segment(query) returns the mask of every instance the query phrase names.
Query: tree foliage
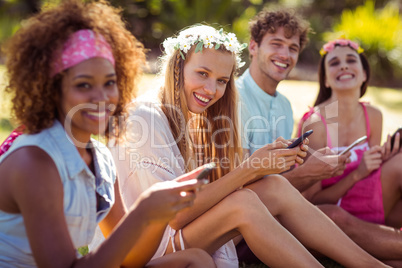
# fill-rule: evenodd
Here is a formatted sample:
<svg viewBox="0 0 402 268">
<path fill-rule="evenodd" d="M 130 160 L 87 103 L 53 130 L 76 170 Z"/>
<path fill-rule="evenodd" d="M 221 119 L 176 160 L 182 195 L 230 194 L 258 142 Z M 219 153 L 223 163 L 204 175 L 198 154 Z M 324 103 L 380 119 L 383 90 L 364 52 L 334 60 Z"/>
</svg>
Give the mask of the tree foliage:
<svg viewBox="0 0 402 268">
<path fill-rule="evenodd" d="M 341 15 L 339 21 L 334 26 L 332 32 L 325 32 L 323 36 L 325 40 L 330 40 L 343 35 L 347 38 L 358 41 L 365 50 L 365 54 L 367 55 L 373 70 L 373 76 L 376 81 L 383 83 L 390 81 L 401 82 L 402 80 L 397 78 L 402 74 L 401 70 L 402 64 L 402 19 L 396 2 L 390 2 L 380 9 L 375 9 L 374 2 L 370 0 L 363 5 L 358 7 L 354 10 L 344 10 Z"/>
<path fill-rule="evenodd" d="M 402 49 L 401 17 L 400 12 L 402 5 L 401 0 L 338 0 L 334 1 L 322 0 L 109 0 L 112 5 L 122 7 L 124 17 L 132 33 L 150 49 L 150 57 L 156 57 L 161 53 L 160 45 L 165 38 L 192 24 L 202 22 L 221 25 L 225 30 L 235 32 L 241 42 L 249 42 L 248 21 L 259 11 L 264 8 L 274 9 L 279 7 L 292 8 L 308 19 L 315 34 L 310 35 L 311 41 L 301 55 L 299 61 L 304 66 L 311 66 L 315 71 L 320 57 L 318 52 L 323 43 L 334 36 L 339 37 L 341 31 L 348 37 L 362 43 L 375 70 L 375 80 L 382 82 L 396 80 L 401 77 Z M 0 44 L 15 32 L 24 18 L 38 11 L 41 7 L 58 3 L 62 0 L 0 0 Z M 243 59 L 247 61 L 246 54 Z"/>
</svg>

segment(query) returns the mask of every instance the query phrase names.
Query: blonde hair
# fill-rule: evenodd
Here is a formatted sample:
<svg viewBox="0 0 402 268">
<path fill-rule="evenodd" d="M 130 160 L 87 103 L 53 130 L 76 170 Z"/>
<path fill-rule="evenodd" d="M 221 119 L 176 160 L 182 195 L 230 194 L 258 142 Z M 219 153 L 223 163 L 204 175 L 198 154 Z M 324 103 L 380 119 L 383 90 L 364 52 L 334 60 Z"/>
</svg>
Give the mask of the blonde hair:
<svg viewBox="0 0 402 268">
<path fill-rule="evenodd" d="M 163 110 L 169 122 L 171 130 L 186 164 L 186 171 L 190 171 L 197 167 L 209 162 L 216 162 L 218 168 L 214 170 L 211 176 L 211 181 L 214 181 L 223 176 L 235 168 L 242 160 L 242 151 L 238 125 L 237 103 L 238 99 L 234 78 L 237 67 L 236 59 L 236 55 L 232 52 L 234 64 L 224 95 L 217 102 L 200 114 L 193 114 L 189 111 L 184 93 L 184 67 L 195 51 L 195 45 L 187 52 L 184 60 L 178 49 L 171 54 L 164 57 L 164 73 L 165 81 L 164 85 L 161 89 L 160 96 Z M 221 53 L 232 53 L 223 46 L 215 49 Z M 191 126 L 192 133 L 190 137 L 188 129 Z M 216 120 L 218 116 L 223 120 Z M 201 144 L 201 150 L 198 148 Z"/>
</svg>

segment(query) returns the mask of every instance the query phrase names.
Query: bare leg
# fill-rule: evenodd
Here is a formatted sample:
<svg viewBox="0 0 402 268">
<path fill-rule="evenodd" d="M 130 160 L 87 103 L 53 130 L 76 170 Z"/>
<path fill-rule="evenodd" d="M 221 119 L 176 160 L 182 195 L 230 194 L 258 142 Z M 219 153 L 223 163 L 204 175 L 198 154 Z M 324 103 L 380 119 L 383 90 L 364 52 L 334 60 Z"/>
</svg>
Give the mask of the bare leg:
<svg viewBox="0 0 402 268">
<path fill-rule="evenodd" d="M 269 212 L 258 197 L 253 191 L 246 189 L 242 189 L 231 194 L 195 220 L 183 228 L 183 235 L 186 248 L 202 248 L 211 254 L 231 239 L 241 234 L 255 254 L 268 266 L 277 267 L 322 267 L 316 259 L 284 228 L 280 225 L 277 221 Z M 172 252 L 171 244 L 168 246 L 167 253 Z M 178 249 L 179 248 L 177 236 L 175 240 Z"/>
<path fill-rule="evenodd" d="M 402 221 L 402 210 L 399 210 L 401 206 L 397 204 L 401 201 L 402 183 L 402 169 L 401 165 L 402 161 L 402 153 L 399 153 L 383 164 L 381 171 L 381 178 L 383 194 L 383 200 L 385 217 L 387 225 L 391 223 L 393 227 L 400 228 Z M 388 222 L 388 218 L 390 219 Z"/>
<path fill-rule="evenodd" d="M 402 211 L 402 200 L 399 200 L 394 206 L 390 212 L 389 213 L 385 220 L 385 224 L 388 226 L 395 227 L 393 228 L 400 229 L 402 226 L 402 221 L 401 217 Z"/>
<path fill-rule="evenodd" d="M 150 261 L 145 267 L 150 268 L 169 268 L 173 267 L 178 268 L 215 268 L 216 266 L 211 256 L 207 253 L 200 249 L 192 248 L 184 251 L 180 251 L 170 254 L 161 257 Z"/>
<path fill-rule="evenodd" d="M 309 202 L 284 178 L 278 175 L 274 175 L 258 181 L 248 187 L 256 192 L 260 198 L 274 216 L 298 239 L 306 246 L 327 256 L 347 267 L 381 267 L 385 265 L 381 263 L 359 247 L 343 232 L 323 213 L 316 207 Z"/>
<path fill-rule="evenodd" d="M 329 204 L 327 205 L 319 205 L 318 207 L 334 221 L 347 235 L 361 247 L 376 258 L 383 260 L 400 260 L 398 266 L 393 262 L 392 267 L 402 267 L 402 231 L 391 227 L 367 222 L 359 219 L 338 206 Z"/>
</svg>

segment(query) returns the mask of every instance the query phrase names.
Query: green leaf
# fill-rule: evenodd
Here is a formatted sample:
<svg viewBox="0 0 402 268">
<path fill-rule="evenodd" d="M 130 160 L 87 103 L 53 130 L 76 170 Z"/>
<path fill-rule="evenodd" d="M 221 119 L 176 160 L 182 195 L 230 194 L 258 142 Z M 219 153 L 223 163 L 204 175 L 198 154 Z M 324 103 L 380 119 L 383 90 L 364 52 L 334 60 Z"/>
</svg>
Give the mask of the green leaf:
<svg viewBox="0 0 402 268">
<path fill-rule="evenodd" d="M 203 41 L 199 41 L 199 42 L 196 47 L 195 52 L 196 54 L 198 51 L 202 52 L 203 46 Z"/>
<path fill-rule="evenodd" d="M 179 50 L 179 52 L 183 60 L 185 60 L 185 57 L 181 50 Z"/>
</svg>

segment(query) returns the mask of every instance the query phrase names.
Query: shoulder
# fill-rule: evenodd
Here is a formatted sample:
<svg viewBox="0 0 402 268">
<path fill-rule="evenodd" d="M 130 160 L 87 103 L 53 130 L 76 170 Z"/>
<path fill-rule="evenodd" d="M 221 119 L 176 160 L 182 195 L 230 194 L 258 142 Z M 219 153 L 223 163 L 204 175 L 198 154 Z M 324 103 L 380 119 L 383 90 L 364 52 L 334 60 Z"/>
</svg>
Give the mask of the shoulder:
<svg viewBox="0 0 402 268">
<path fill-rule="evenodd" d="M 152 101 L 134 101 L 130 106 L 128 110 L 129 110 L 129 117 L 140 117 L 144 119 L 149 120 L 152 118 L 160 118 L 164 116 L 164 114 L 162 110 L 162 105 L 160 102 Z"/>
<path fill-rule="evenodd" d="M 382 120 L 382 113 L 380 109 L 370 104 L 366 103 L 363 105 L 365 105 L 368 115 L 370 119 L 370 121 L 375 120 L 373 121 Z"/>
<path fill-rule="evenodd" d="M 277 92 L 277 99 L 284 104 L 290 107 L 291 107 L 291 104 L 288 98 L 284 95 L 278 91 Z"/>
<path fill-rule="evenodd" d="M 313 149 L 320 148 L 327 146 L 326 142 L 327 140 L 327 133 L 325 125 L 322 121 L 322 119 L 320 115 L 320 107 L 314 107 L 314 110 L 309 111 L 304 119 L 303 119 L 300 131 L 304 133 L 304 132 L 309 130 L 313 130 L 313 134 L 309 137 L 310 142 L 309 146 L 310 145 Z"/>
<path fill-rule="evenodd" d="M 3 185 L 7 185 L 8 190 L 11 192 L 15 199 L 23 198 L 22 195 L 30 196 L 41 193 L 42 194 L 54 191 L 62 195 L 63 191 L 59 172 L 53 159 L 50 155 L 41 148 L 36 146 L 24 146 L 13 151 L 1 162 L 0 167 L 1 180 Z"/>
</svg>

